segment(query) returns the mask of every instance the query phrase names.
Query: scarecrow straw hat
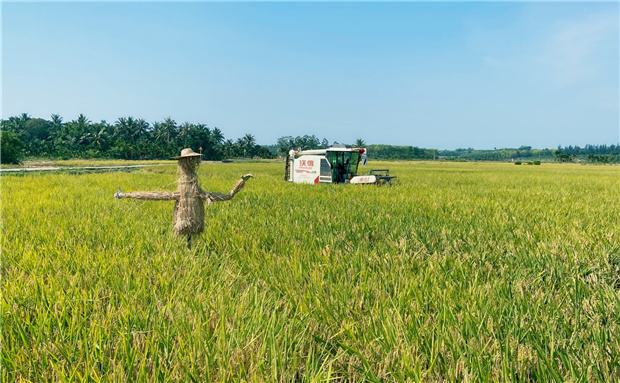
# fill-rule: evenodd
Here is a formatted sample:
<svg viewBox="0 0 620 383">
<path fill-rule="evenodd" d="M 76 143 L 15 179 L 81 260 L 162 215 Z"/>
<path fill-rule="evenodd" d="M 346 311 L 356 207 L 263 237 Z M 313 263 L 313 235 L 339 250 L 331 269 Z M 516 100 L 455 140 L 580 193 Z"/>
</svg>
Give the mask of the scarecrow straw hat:
<svg viewBox="0 0 620 383">
<path fill-rule="evenodd" d="M 181 155 L 176 157 L 173 157 L 173 159 L 179 159 L 193 157 L 201 156 L 203 154 L 196 153 L 190 148 L 186 148 L 181 151 Z"/>
</svg>

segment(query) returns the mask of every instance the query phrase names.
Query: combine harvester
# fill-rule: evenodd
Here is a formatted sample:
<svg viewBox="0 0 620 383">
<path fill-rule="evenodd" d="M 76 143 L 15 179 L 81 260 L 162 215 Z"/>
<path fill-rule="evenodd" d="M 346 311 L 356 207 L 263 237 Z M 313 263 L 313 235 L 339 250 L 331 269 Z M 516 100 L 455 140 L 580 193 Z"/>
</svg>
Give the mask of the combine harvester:
<svg viewBox="0 0 620 383">
<path fill-rule="evenodd" d="M 287 158 L 285 170 L 285 181 L 310 184 L 329 183 L 373 184 L 377 185 L 391 184 L 391 180 L 397 176 L 389 176 L 389 169 L 371 169 L 369 175 L 357 175 L 359 164 L 366 165 L 367 152 L 365 148 L 353 148 L 343 145 L 333 145 L 332 148 L 300 151 L 291 150 Z"/>
</svg>

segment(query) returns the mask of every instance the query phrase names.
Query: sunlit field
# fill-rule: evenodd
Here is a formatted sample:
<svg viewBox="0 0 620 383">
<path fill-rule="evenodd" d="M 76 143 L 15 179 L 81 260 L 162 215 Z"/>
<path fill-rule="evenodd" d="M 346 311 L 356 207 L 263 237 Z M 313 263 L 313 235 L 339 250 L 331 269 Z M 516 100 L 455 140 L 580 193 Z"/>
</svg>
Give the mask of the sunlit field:
<svg viewBox="0 0 620 383">
<path fill-rule="evenodd" d="M 243 173 L 256 175 L 233 200 L 208 207 L 205 234 L 194 239 L 191 252 L 172 229 L 173 202 L 117 200 L 112 196 L 120 185 L 124 191 L 176 189 L 176 165 L 164 165 L 128 173 L 3 175 L 1 179 L 2 249 L 2 381 L 261 381 L 336 382 L 469 381 L 620 381 L 620 167 L 547 164 L 536 166 L 491 163 L 371 162 L 369 168 L 389 168 L 398 178 L 392 187 L 345 185 L 299 185 L 283 182 L 283 163 L 203 164 L 199 170 L 203 189 L 226 193 Z"/>
</svg>

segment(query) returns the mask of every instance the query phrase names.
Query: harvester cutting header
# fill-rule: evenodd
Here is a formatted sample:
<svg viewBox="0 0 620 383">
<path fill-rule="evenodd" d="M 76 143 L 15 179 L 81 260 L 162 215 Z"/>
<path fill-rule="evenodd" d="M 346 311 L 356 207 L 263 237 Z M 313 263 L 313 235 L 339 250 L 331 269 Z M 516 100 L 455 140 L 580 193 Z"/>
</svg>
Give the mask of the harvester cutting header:
<svg viewBox="0 0 620 383">
<path fill-rule="evenodd" d="M 389 183 L 396 176 L 389 176 L 389 169 L 371 169 L 369 175 L 358 175 L 358 169 L 360 162 L 364 167 L 367 162 L 367 152 L 365 148 L 353 148 L 343 145 L 333 145 L 332 148 L 300 151 L 291 150 L 287 157 L 285 172 L 285 181 L 314 184 L 323 183 L 380 184 Z"/>
</svg>

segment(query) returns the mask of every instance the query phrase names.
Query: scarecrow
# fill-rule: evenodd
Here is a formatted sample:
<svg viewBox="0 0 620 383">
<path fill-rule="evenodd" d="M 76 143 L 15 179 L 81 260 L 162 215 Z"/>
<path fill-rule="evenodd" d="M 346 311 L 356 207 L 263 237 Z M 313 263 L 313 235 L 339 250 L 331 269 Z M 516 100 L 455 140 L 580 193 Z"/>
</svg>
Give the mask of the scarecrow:
<svg viewBox="0 0 620 383">
<path fill-rule="evenodd" d="M 201 159 L 201 154 L 195 153 L 190 147 L 182 150 L 181 155 L 173 158 L 178 159 L 178 170 L 181 175 L 176 192 L 155 192 L 145 191 L 124 193 L 121 189 L 115 194 L 115 199 L 130 198 L 141 200 L 155 200 L 162 201 L 175 200 L 173 223 L 176 234 L 187 237 L 188 249 L 191 249 L 191 234 L 198 234 L 204 231 L 204 204 L 209 205 L 216 202 L 231 200 L 242 189 L 249 178 L 253 178 L 252 174 L 247 174 L 242 177 L 228 194 L 206 192 L 201 189 L 196 171 Z"/>
</svg>

